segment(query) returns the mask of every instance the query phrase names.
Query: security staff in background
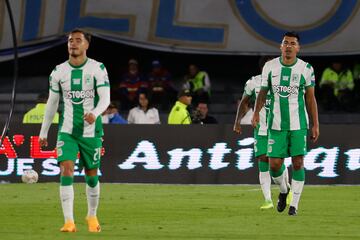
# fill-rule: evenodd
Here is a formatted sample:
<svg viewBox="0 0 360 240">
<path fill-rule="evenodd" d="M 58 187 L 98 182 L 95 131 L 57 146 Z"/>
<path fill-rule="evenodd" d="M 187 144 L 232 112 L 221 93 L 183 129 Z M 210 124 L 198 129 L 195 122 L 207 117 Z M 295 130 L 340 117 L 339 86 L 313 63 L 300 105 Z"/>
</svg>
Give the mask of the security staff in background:
<svg viewBox="0 0 360 240">
<path fill-rule="evenodd" d="M 45 111 L 46 103 L 48 98 L 48 94 L 46 93 L 42 93 L 38 95 L 37 100 L 37 104 L 34 108 L 30 110 L 26 113 L 25 114 L 23 118 L 23 123 L 26 124 L 36 124 L 36 123 L 40 124 L 42 123 Z M 53 123 L 57 124 L 59 121 L 59 115 L 57 112 L 55 115 L 52 123 Z"/>
<path fill-rule="evenodd" d="M 208 73 L 204 71 L 200 71 L 199 67 L 198 66 L 194 64 L 190 64 L 188 70 L 188 75 L 185 76 L 185 81 L 184 87 L 185 89 L 189 89 L 193 98 L 192 102 L 195 107 L 199 102 L 204 102 L 208 103 L 210 99 L 210 90 L 211 86 L 209 77 Z"/>
<path fill-rule="evenodd" d="M 326 68 L 322 74 L 320 84 L 320 88 L 322 92 L 322 102 L 325 110 L 331 110 L 337 107 L 341 110 L 351 111 L 353 107 L 351 103 L 352 101 L 352 91 L 354 88 L 354 80 L 353 75 L 350 69 L 343 66 L 343 64 L 339 61 L 337 61 L 332 63 L 331 67 Z"/>
<path fill-rule="evenodd" d="M 189 89 L 184 89 L 179 92 L 178 96 L 178 100 L 172 108 L 170 113 L 168 117 L 168 124 L 191 124 L 191 117 L 189 112 L 186 108 L 191 105 L 192 99 L 191 93 Z"/>
</svg>

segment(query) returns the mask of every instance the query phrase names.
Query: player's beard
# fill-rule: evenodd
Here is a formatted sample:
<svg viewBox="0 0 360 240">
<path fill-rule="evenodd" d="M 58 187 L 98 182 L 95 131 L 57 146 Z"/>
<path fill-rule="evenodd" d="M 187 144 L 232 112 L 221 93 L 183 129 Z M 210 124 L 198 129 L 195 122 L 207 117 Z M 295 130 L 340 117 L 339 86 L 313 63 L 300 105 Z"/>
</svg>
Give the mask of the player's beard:
<svg viewBox="0 0 360 240">
<path fill-rule="evenodd" d="M 288 60 L 289 60 L 293 58 L 292 53 L 292 51 L 290 50 L 286 50 L 285 54 L 285 58 Z"/>
<path fill-rule="evenodd" d="M 69 51 L 69 55 L 72 57 L 76 58 L 82 55 L 83 54 L 79 51 L 81 50 L 76 49 L 72 49 Z"/>
</svg>

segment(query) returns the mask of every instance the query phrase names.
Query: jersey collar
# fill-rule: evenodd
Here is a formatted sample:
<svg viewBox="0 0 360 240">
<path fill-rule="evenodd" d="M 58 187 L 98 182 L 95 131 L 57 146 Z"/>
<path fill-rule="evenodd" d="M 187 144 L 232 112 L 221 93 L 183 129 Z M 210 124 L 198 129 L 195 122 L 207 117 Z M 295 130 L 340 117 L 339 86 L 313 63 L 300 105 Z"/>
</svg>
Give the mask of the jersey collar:
<svg viewBox="0 0 360 240">
<path fill-rule="evenodd" d="M 82 67 L 87 63 L 88 59 L 87 57 L 86 60 L 80 65 L 76 66 L 71 64 L 69 60 L 68 63 L 72 68 L 81 68 Z"/>
<path fill-rule="evenodd" d="M 297 63 L 298 59 L 296 56 L 295 62 L 291 64 L 287 64 L 283 63 L 282 56 L 280 56 L 279 59 L 280 63 L 284 66 L 287 67 L 291 67 L 295 65 Z"/>
</svg>

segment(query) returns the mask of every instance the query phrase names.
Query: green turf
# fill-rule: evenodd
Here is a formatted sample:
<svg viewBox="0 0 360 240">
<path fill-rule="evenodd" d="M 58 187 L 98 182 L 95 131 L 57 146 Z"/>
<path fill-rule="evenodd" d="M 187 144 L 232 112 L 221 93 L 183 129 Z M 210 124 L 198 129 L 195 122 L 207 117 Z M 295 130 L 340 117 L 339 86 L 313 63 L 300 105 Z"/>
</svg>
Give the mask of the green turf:
<svg viewBox="0 0 360 240">
<path fill-rule="evenodd" d="M 58 194 L 58 184 L 0 184 L 0 239 L 105 239 L 291 239 L 360 239 L 360 186 L 305 186 L 298 216 L 294 217 L 287 216 L 287 212 L 279 214 L 275 209 L 264 211 L 259 210 L 262 200 L 262 196 L 258 186 L 211 186 L 177 185 L 137 185 L 101 184 L 102 195 L 98 214 L 103 230 L 100 234 L 89 234 L 84 221 L 86 210 L 85 184 L 75 184 L 75 217 L 78 233 L 60 233 L 58 229 L 62 226 L 63 221 Z M 273 200 L 276 201 L 277 189 L 273 190 Z"/>
</svg>

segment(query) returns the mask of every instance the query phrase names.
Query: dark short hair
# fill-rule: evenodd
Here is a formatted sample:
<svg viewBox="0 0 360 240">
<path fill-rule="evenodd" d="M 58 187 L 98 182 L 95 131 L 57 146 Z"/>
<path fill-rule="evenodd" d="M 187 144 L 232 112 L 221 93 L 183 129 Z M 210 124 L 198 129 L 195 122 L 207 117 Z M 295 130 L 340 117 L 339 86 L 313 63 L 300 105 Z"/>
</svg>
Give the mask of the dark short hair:
<svg viewBox="0 0 360 240">
<path fill-rule="evenodd" d="M 143 94 L 148 101 L 148 109 L 151 109 L 153 107 L 152 94 L 150 91 L 145 90 L 141 90 L 140 92 L 139 90 L 138 96 L 138 100 L 141 94 Z M 138 103 L 139 108 L 140 107 L 140 103 Z"/>
<path fill-rule="evenodd" d="M 286 32 L 283 36 L 283 37 L 287 36 L 288 37 L 295 37 L 299 43 L 300 41 L 300 37 L 298 33 L 294 31 L 288 31 L 290 32 Z"/>
<path fill-rule="evenodd" d="M 83 34 L 84 37 L 88 42 L 90 45 L 91 39 L 91 34 L 87 32 L 86 32 L 83 30 L 79 28 L 75 28 L 77 29 L 73 29 L 68 35 L 68 38 L 71 34 L 75 33 L 79 33 Z"/>
</svg>

